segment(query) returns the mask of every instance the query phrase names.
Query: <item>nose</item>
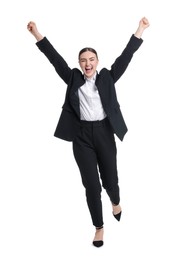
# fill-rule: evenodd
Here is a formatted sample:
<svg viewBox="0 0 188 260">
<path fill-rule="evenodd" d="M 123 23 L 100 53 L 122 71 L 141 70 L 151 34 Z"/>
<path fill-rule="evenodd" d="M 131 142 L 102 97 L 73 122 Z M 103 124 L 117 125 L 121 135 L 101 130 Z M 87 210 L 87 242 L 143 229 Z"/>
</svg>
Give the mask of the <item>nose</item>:
<svg viewBox="0 0 188 260">
<path fill-rule="evenodd" d="M 90 61 L 88 60 L 86 60 L 86 66 L 89 66 L 90 65 Z"/>
</svg>

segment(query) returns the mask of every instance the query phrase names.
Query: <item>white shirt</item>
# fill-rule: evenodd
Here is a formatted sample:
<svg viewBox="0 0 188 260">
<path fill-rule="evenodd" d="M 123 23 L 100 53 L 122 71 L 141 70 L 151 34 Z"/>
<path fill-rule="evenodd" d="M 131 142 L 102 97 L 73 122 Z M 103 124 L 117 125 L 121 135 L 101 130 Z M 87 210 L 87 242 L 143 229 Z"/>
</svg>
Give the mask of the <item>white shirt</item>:
<svg viewBox="0 0 188 260">
<path fill-rule="evenodd" d="M 106 116 L 106 114 L 103 108 L 101 100 L 99 95 L 98 90 L 95 84 L 96 76 L 96 72 L 95 75 L 94 74 L 93 78 L 89 78 L 89 79 L 85 77 L 85 84 L 78 89 L 78 93 L 80 105 L 80 118 L 81 120 L 92 121 L 103 120 Z"/>
</svg>

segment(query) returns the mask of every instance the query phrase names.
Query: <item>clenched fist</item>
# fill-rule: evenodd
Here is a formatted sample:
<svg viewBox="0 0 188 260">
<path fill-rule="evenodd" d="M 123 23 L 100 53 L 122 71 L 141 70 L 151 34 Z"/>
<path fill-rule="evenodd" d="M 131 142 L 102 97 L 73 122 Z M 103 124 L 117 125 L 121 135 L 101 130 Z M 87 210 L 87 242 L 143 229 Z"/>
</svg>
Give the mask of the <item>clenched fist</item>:
<svg viewBox="0 0 188 260">
<path fill-rule="evenodd" d="M 36 22 L 30 21 L 27 26 L 28 32 L 29 30 L 31 34 L 35 37 L 37 41 L 39 41 L 43 39 L 43 37 L 39 32 L 35 23 Z"/>
<path fill-rule="evenodd" d="M 149 27 L 150 24 L 149 23 L 148 19 L 145 17 L 144 17 L 139 21 L 139 25 L 135 33 L 135 35 L 137 38 L 141 38 L 142 35 L 145 29 Z"/>
</svg>

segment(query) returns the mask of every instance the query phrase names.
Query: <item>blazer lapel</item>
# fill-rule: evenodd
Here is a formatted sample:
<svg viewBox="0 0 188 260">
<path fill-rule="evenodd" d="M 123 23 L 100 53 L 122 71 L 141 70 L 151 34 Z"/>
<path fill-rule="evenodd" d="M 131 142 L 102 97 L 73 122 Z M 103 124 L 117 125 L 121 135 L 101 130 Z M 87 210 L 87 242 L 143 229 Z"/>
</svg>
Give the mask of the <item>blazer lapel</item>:
<svg viewBox="0 0 188 260">
<path fill-rule="evenodd" d="M 78 90 L 85 82 L 84 78 L 82 77 L 78 78 L 80 79 L 73 80 L 73 83 L 71 87 L 70 94 L 69 99 L 70 97 L 70 103 L 76 113 L 79 118 L 80 118 L 80 112 L 79 101 Z"/>
</svg>

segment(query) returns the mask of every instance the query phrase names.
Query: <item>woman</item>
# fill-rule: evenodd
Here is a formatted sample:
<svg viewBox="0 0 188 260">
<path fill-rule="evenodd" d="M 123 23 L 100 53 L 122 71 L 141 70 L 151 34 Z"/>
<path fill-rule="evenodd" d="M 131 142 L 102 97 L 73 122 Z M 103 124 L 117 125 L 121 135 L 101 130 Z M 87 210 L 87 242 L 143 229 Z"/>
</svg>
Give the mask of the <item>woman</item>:
<svg viewBox="0 0 188 260">
<path fill-rule="evenodd" d="M 97 53 L 93 48 L 87 47 L 83 49 L 79 52 L 79 63 L 82 73 L 78 68 L 71 69 L 61 55 L 56 51 L 47 38 L 40 34 L 34 22 L 29 22 L 27 27 L 30 32 L 37 40 L 36 44 L 52 64 L 58 74 L 67 85 L 66 95 L 61 115 L 55 131 L 55 136 L 62 139 L 73 143 L 73 153 L 81 174 L 82 182 L 85 188 L 88 207 L 91 215 L 92 222 L 96 229 L 93 241 L 93 246 L 100 247 L 103 245 L 103 220 L 101 194 L 101 182 L 109 197 L 112 204 L 112 210 L 114 218 L 119 221 L 121 216 L 122 210 L 120 204 L 120 199 L 116 158 L 116 146 L 114 134 L 122 141 L 127 129 L 118 103 L 114 84 L 123 74 L 132 58 L 135 51 L 139 48 L 143 41 L 141 37 L 144 31 L 149 25 L 148 21 L 145 17 L 140 20 L 137 30 L 131 37 L 127 45 L 120 56 L 114 62 L 110 70 L 104 68 L 99 72 L 97 71 L 98 61 L 98 57 Z"/>
</svg>

